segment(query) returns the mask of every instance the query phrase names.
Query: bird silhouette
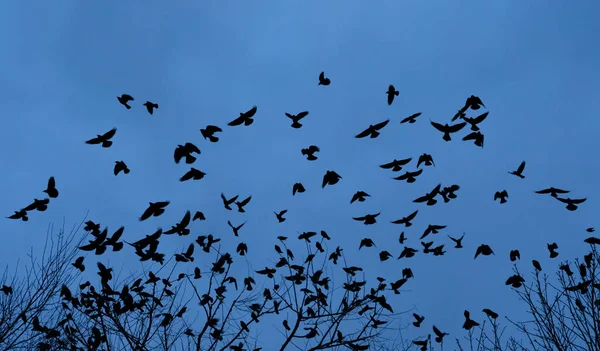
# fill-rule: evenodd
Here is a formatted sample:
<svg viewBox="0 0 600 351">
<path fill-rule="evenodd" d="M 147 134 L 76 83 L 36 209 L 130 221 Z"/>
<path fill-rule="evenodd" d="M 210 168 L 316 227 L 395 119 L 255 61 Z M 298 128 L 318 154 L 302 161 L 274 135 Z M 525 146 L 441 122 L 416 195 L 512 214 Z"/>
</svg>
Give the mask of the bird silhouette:
<svg viewBox="0 0 600 351">
<path fill-rule="evenodd" d="M 464 239 L 465 234 L 463 232 L 463 235 L 459 238 L 457 239 L 452 237 L 448 235 L 449 238 L 454 242 L 455 242 L 455 248 L 463 248 L 462 243 L 463 237 Z"/>
<path fill-rule="evenodd" d="M 307 148 L 303 148 L 301 151 L 302 155 L 306 155 L 307 156 L 307 160 L 312 161 L 319 159 L 313 154 L 316 152 L 320 151 L 319 147 L 315 145 L 311 145 Z"/>
<path fill-rule="evenodd" d="M 508 198 L 508 194 L 506 190 L 501 190 L 503 191 L 496 191 L 494 195 L 494 201 L 500 199 L 500 203 L 502 204 L 507 202 L 506 198 Z"/>
<path fill-rule="evenodd" d="M 29 218 L 26 211 L 23 209 L 22 209 L 18 211 L 14 211 L 14 214 L 10 216 L 7 217 L 7 218 L 16 220 L 20 219 L 24 222 L 28 221 L 29 219 Z"/>
<path fill-rule="evenodd" d="M 199 220 L 206 220 L 206 218 L 203 212 L 198 211 L 197 210 L 192 219 L 192 221 Z"/>
<path fill-rule="evenodd" d="M 38 199 L 34 199 L 34 201 L 29 205 L 22 209 L 25 211 L 31 211 L 36 210 L 42 212 L 46 210 L 50 201 L 49 199 L 44 199 L 40 200 Z"/>
<path fill-rule="evenodd" d="M 238 212 L 243 213 L 245 212 L 244 207 L 245 206 L 249 203 L 252 198 L 252 196 L 248 196 L 247 198 L 242 201 L 238 202 L 237 200 L 235 203 L 238 207 Z"/>
<path fill-rule="evenodd" d="M 322 188 L 323 188 L 327 185 L 333 185 L 337 184 L 342 177 L 334 171 L 332 171 L 328 170 L 324 176 L 322 182 Z"/>
<path fill-rule="evenodd" d="M 416 122 L 417 117 L 418 117 L 423 113 L 419 112 L 414 114 L 413 114 L 403 119 L 402 119 L 400 123 L 402 124 L 407 122 L 411 124 Z"/>
<path fill-rule="evenodd" d="M 417 163 L 417 168 L 419 168 L 422 162 L 425 166 L 435 166 L 435 164 L 431 155 L 426 153 L 424 153 L 420 156 L 419 157 Z"/>
<path fill-rule="evenodd" d="M 465 330 L 469 330 L 476 326 L 479 326 L 480 324 L 470 318 L 470 314 L 469 311 L 465 310 L 464 313 L 465 321 L 463 325 L 463 327 Z"/>
<path fill-rule="evenodd" d="M 486 112 L 474 118 L 463 117 L 462 119 L 471 125 L 471 130 L 474 131 L 478 131 L 480 130 L 478 126 L 478 124 L 485 120 L 489 113 L 490 112 Z"/>
<path fill-rule="evenodd" d="M 376 217 L 380 215 L 380 211 L 379 213 L 373 214 L 368 214 L 364 216 L 358 217 L 353 217 L 354 220 L 358 221 L 362 221 L 365 225 L 369 225 L 377 223 L 376 222 Z"/>
<path fill-rule="evenodd" d="M 431 206 L 436 205 L 437 201 L 435 197 L 439 192 L 442 184 L 438 184 L 433 190 L 425 195 L 413 200 L 413 202 L 417 203 L 421 203 L 426 202 L 427 206 Z"/>
<path fill-rule="evenodd" d="M 287 213 L 287 210 L 283 210 L 279 212 L 274 212 L 279 223 L 281 223 L 285 221 L 287 219 L 282 216 L 286 213 Z"/>
<path fill-rule="evenodd" d="M 422 239 L 426 237 L 430 234 L 437 234 L 440 232 L 438 231 L 447 227 L 444 225 L 428 225 L 421 237 L 418 239 Z"/>
<path fill-rule="evenodd" d="M 153 103 L 149 101 L 146 101 L 143 105 L 145 106 L 147 110 L 150 115 L 153 115 L 153 110 L 159 108 L 159 106 L 157 103 Z"/>
<path fill-rule="evenodd" d="M 133 97 L 127 94 L 123 94 L 119 97 L 117 97 L 117 98 L 119 102 L 120 103 L 128 109 L 131 109 L 131 106 L 129 105 L 128 104 L 129 101 L 133 101 L 134 99 Z"/>
<path fill-rule="evenodd" d="M 232 228 L 233 232 L 236 237 L 239 236 L 239 231 L 246 223 L 246 221 L 239 225 L 240 226 L 234 226 L 228 219 L 228 225 Z"/>
<path fill-rule="evenodd" d="M 375 245 L 372 239 L 368 238 L 365 238 L 361 240 L 359 246 L 359 250 L 363 247 L 367 247 L 369 248 L 375 246 Z"/>
<path fill-rule="evenodd" d="M 485 308 L 481 311 L 484 312 L 489 318 L 496 319 L 500 316 L 498 314 L 490 309 L 486 308 Z"/>
<path fill-rule="evenodd" d="M 163 235 L 164 234 L 168 235 L 177 233 L 178 235 L 183 236 L 188 235 L 191 231 L 187 228 L 190 223 L 191 219 L 191 213 L 190 211 L 186 211 L 181 221 L 174 226 L 169 230 L 163 232 Z"/>
<path fill-rule="evenodd" d="M 295 183 L 293 186 L 292 193 L 293 197 L 296 193 L 304 193 L 306 190 L 303 185 L 304 184 L 299 183 Z"/>
<path fill-rule="evenodd" d="M 309 111 L 305 111 L 301 112 L 296 115 L 291 114 L 286 112 L 285 115 L 292 120 L 292 122 L 291 127 L 297 129 L 301 128 L 302 126 L 303 125 L 298 122 L 303 118 L 306 117 L 309 113 Z"/>
<path fill-rule="evenodd" d="M 116 134 L 117 128 L 114 128 L 109 131 L 101 135 L 99 134 L 94 138 L 87 140 L 86 143 L 91 145 L 100 144 L 103 148 L 107 148 L 111 146 L 113 143 L 110 139 Z"/>
<path fill-rule="evenodd" d="M 473 140 L 475 145 L 480 147 L 483 148 L 484 142 L 484 135 L 479 131 L 475 132 L 473 132 L 465 136 L 462 140 L 465 141 Z"/>
<path fill-rule="evenodd" d="M 245 112 L 241 113 L 239 117 L 235 119 L 228 123 L 228 126 L 238 126 L 243 124 L 247 126 L 251 125 L 254 121 L 252 117 L 256 114 L 257 110 L 257 106 L 253 106 L 251 109 Z"/>
<path fill-rule="evenodd" d="M 523 162 L 521 163 L 516 171 L 510 171 L 509 173 L 514 175 L 522 179 L 524 179 L 525 178 L 522 173 L 524 170 L 526 163 L 525 161 L 521 161 Z"/>
<path fill-rule="evenodd" d="M 550 258 L 556 258 L 559 254 L 555 251 L 559 248 L 558 247 L 557 243 L 550 243 L 546 245 L 549 252 Z"/>
<path fill-rule="evenodd" d="M 564 190 L 552 187 L 549 188 L 544 189 L 537 191 L 535 191 L 535 193 L 540 194 L 549 194 L 553 197 L 557 198 L 558 196 L 558 194 L 565 194 L 570 192 L 568 190 Z"/>
<path fill-rule="evenodd" d="M 191 164 L 195 162 L 196 158 L 192 153 L 201 154 L 200 149 L 195 145 L 188 142 L 183 145 L 179 144 L 174 151 L 174 159 L 176 164 L 180 163 L 181 159 L 185 157 L 185 164 Z"/>
<path fill-rule="evenodd" d="M 319 81 L 318 85 L 322 85 L 326 86 L 330 85 L 331 81 L 330 79 L 325 77 L 324 72 L 321 72 L 319 76 Z"/>
<path fill-rule="evenodd" d="M 439 123 L 430 120 L 430 124 L 439 131 L 443 133 L 443 138 L 446 142 L 451 141 L 451 137 L 450 135 L 451 133 L 455 133 L 461 130 L 466 124 L 466 122 L 457 123 L 457 124 L 451 126 L 447 124 L 443 125 Z"/>
<path fill-rule="evenodd" d="M 404 174 L 394 178 L 392 179 L 399 180 L 404 180 L 408 183 L 413 183 L 416 181 L 416 177 L 418 177 L 423 171 L 423 169 L 419 169 L 418 171 L 412 172 L 407 171 Z"/>
<path fill-rule="evenodd" d="M 486 244 L 481 244 L 477 249 L 475 255 L 475 260 L 481 253 L 481 255 L 488 256 L 494 253 L 490 246 Z"/>
<path fill-rule="evenodd" d="M 221 194 L 221 198 L 223 202 L 225 209 L 230 210 L 231 212 L 232 208 L 229 206 L 232 204 L 236 201 L 239 195 L 235 195 L 235 196 L 229 199 L 228 200 L 222 192 Z"/>
<path fill-rule="evenodd" d="M 357 138 L 364 138 L 368 136 L 370 136 L 370 138 L 375 138 L 379 136 L 380 135 L 379 131 L 385 127 L 389 122 L 389 119 L 386 120 L 382 122 L 381 122 L 374 125 L 369 125 L 369 127 L 361 132 L 354 137 Z"/>
<path fill-rule="evenodd" d="M 412 222 L 411 221 L 415 218 L 418 213 L 418 210 L 415 211 L 407 216 L 397 220 L 391 222 L 391 223 L 396 224 L 404 224 L 406 228 L 412 226 Z"/>
<path fill-rule="evenodd" d="M 390 169 L 394 172 L 398 172 L 398 171 L 402 170 L 402 166 L 404 166 L 409 163 L 412 159 L 413 158 L 407 158 L 405 159 L 397 160 L 395 159 L 391 162 L 380 165 L 379 167 L 385 169 Z"/>
<path fill-rule="evenodd" d="M 421 316 L 415 313 L 413 313 L 413 318 L 414 316 L 415 320 L 412 324 L 416 327 L 420 327 L 421 323 L 425 320 L 425 317 L 423 316 Z"/>
<path fill-rule="evenodd" d="M 204 139 L 209 139 L 210 143 L 211 142 L 215 143 L 220 139 L 217 137 L 213 135 L 218 132 L 222 132 L 222 130 L 220 127 L 213 125 L 207 125 L 204 129 L 200 129 L 200 131 Z"/>
<path fill-rule="evenodd" d="M 363 191 L 357 191 L 352 197 L 350 203 L 353 203 L 358 200 L 359 202 L 363 202 L 366 200 L 365 197 L 369 197 L 371 196 L 367 193 Z"/>
<path fill-rule="evenodd" d="M 586 201 L 588 199 L 586 198 L 579 199 L 563 198 L 557 197 L 555 198 L 559 201 L 567 204 L 566 209 L 570 211 L 575 211 L 578 207 L 577 205 L 582 203 Z"/>
<path fill-rule="evenodd" d="M 477 110 L 481 107 L 480 106 L 486 107 L 485 106 L 479 97 L 472 95 L 468 98 L 467 97 L 464 107 L 465 109 L 470 108 L 473 110 Z"/>
<path fill-rule="evenodd" d="M 542 268 L 540 264 L 537 260 L 532 260 L 532 263 L 534 267 L 537 271 L 542 271 Z"/>
<path fill-rule="evenodd" d="M 206 173 L 199 170 L 195 168 L 191 167 L 189 171 L 187 172 L 179 179 L 181 182 L 186 181 L 191 179 L 196 180 L 198 180 L 203 179 L 206 174 Z"/>
<path fill-rule="evenodd" d="M 121 171 L 125 174 L 129 174 L 130 172 L 130 170 L 124 161 L 120 160 L 122 161 L 115 161 L 114 172 L 114 176 L 118 175 Z"/>
<path fill-rule="evenodd" d="M 520 254 L 519 250 L 511 250 L 509 254 L 510 258 L 511 261 L 513 262 L 517 260 L 518 258 L 520 261 Z"/>
<path fill-rule="evenodd" d="M 144 221 L 152 216 L 156 217 L 159 216 L 165 212 L 165 208 L 170 204 L 170 201 L 164 201 L 160 202 L 155 202 L 157 203 L 150 202 L 148 207 L 143 213 L 139 219 L 140 221 Z"/>
<path fill-rule="evenodd" d="M 81 272 L 85 271 L 85 265 L 83 264 L 84 260 L 84 258 L 85 257 L 81 256 L 77 258 L 73 264 L 72 262 L 72 266 L 79 270 Z"/>
<path fill-rule="evenodd" d="M 387 101 L 388 105 L 391 105 L 393 103 L 395 96 L 399 96 L 399 92 L 395 89 L 394 85 L 389 85 L 387 92 L 386 90 L 387 97 Z"/>
<path fill-rule="evenodd" d="M 56 187 L 55 178 L 52 176 L 51 176 L 48 181 L 47 187 L 43 192 L 47 194 L 50 198 L 57 198 L 59 194 L 59 192 Z"/>
<path fill-rule="evenodd" d="M 442 343 L 443 341 L 444 336 L 449 335 L 449 333 L 443 332 L 442 332 L 435 326 L 433 326 L 433 330 L 436 336 L 435 341 L 438 343 Z"/>
</svg>

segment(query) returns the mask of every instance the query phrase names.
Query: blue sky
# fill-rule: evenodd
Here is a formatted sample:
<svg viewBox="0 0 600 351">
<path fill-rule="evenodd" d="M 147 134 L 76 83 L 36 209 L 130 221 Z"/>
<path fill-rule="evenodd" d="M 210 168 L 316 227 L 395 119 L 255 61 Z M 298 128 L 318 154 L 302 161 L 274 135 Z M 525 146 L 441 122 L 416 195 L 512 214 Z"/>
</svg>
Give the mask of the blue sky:
<svg viewBox="0 0 600 351">
<path fill-rule="evenodd" d="M 407 330 L 410 337 L 430 332 L 431 322 L 461 338 L 462 310 L 470 309 L 475 320 L 483 320 L 482 308 L 491 308 L 502 315 L 519 316 L 522 307 L 504 283 L 512 268 L 507 252 L 520 248 L 522 269 L 531 270 L 530 260 L 536 258 L 549 270 L 585 252 L 586 228 L 596 225 L 599 164 L 594 150 L 599 150 L 597 109 L 600 51 L 593 41 L 600 29 L 596 16 L 600 8 L 596 1 L 461 1 L 333 1 L 105 2 L 66 1 L 6 4 L 0 14 L 0 30 L 4 33 L 1 84 L 3 127 L 0 151 L 2 170 L 0 213 L 8 215 L 41 195 L 49 176 L 54 175 L 61 194 L 45 213 L 32 213 L 30 222 L 3 220 L 4 244 L 0 246 L 0 262 L 13 264 L 27 253 L 31 244 L 39 251 L 48 223 L 78 223 L 89 209 L 89 218 L 114 230 L 124 224 L 126 241 L 178 222 L 186 211 L 202 210 L 209 220 L 193 224 L 191 237 L 165 239 L 164 252 L 182 250 L 199 234 L 214 233 L 233 249 L 237 243 L 226 223 L 248 221 L 239 238 L 249 244 L 249 260 L 257 270 L 267 265 L 276 236 L 325 229 L 333 238 L 330 249 L 343 243 L 347 256 L 373 274 L 399 279 L 399 268 L 412 267 L 416 277 L 393 303 L 398 310 L 414 308 L 428 318 L 422 331 Z M 377 254 L 384 247 L 397 256 L 403 247 L 396 242 L 402 228 L 388 223 L 418 209 L 419 214 L 407 232 L 409 246 L 419 248 L 418 238 L 428 224 L 448 225 L 443 234 L 465 235 L 463 250 L 454 250 L 446 235 L 434 239 L 449 251 L 444 257 L 418 256 L 409 260 L 379 262 Z M 462 131 L 448 144 L 429 124 L 429 119 L 446 123 L 471 94 L 479 95 L 491 113 L 480 126 L 485 136 L 485 149 L 461 141 Z M 436 167 L 427 168 L 413 185 L 391 179 L 395 174 L 376 167 L 395 158 L 417 157 L 425 152 L 433 156 Z M 202 181 L 178 182 L 189 166 L 172 162 L 175 146 L 190 141 L 203 151 L 194 166 L 208 173 Z M 411 201 L 440 183 L 461 185 L 457 200 L 429 208 Z M 532 192 L 550 186 L 570 189 L 573 197 L 588 197 L 588 201 L 571 213 L 561 203 Z M 224 211 L 218 195 L 253 195 L 246 214 Z M 140 223 L 137 219 L 149 201 L 173 201 L 163 216 Z M 140 268 L 135 257 L 128 250 L 102 260 L 125 270 Z M 87 145 L 83 141 L 117 126 L 118 130 L 110 149 Z M 392 120 L 377 139 L 354 139 L 354 134 L 384 119 Z M 257 104 L 255 123 L 249 127 L 226 127 L 227 122 Z M 198 130 L 212 123 L 225 129 L 216 145 L 203 140 Z M 310 110 L 300 130 L 292 129 L 284 112 L 296 113 Z M 338 185 L 319 188 L 325 170 L 336 170 L 343 178 Z M 314 143 L 322 149 L 316 162 L 305 161 L 299 150 Z M 378 224 L 367 227 L 351 217 L 381 211 Z M 472 260 L 477 245 L 488 243 L 497 255 Z M 114 161 L 123 159 L 131 169 L 130 175 L 112 176 Z M 387 105 L 385 92 L 390 83 L 401 92 L 391 107 Z M 359 189 L 372 195 L 365 203 L 349 204 L 350 197 Z M 125 92 L 136 98 L 128 111 L 114 98 Z M 506 188 L 510 197 L 504 206 L 493 201 L 494 192 Z M 524 159 L 527 163 L 523 180 L 508 174 Z M 378 247 L 357 251 L 360 238 L 370 236 Z M 545 245 L 557 241 L 560 257 L 550 261 Z M 307 188 L 306 193 L 291 197 L 291 186 L 300 180 Z M 400 119 L 417 112 L 423 113 L 416 124 L 399 124 Z M 142 105 L 147 99 L 161 106 L 151 117 Z M 329 87 L 316 86 L 321 70 L 333 81 Z M 272 211 L 289 210 L 286 223 L 278 224 Z"/>
</svg>

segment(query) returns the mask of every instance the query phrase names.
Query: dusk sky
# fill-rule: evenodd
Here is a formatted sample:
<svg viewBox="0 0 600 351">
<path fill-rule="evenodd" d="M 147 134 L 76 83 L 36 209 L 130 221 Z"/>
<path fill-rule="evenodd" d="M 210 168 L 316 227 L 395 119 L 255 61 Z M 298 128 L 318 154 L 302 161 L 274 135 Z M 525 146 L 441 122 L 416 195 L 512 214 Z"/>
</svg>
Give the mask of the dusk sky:
<svg viewBox="0 0 600 351">
<path fill-rule="evenodd" d="M 246 260 L 234 253 L 240 240 L 249 244 L 248 261 L 254 271 L 272 265 L 277 256 L 272 249 L 279 235 L 289 236 L 298 255 L 305 247 L 295 239 L 300 232 L 325 230 L 332 236 L 329 251 L 340 245 L 351 265 L 362 266 L 371 282 L 378 275 L 397 281 L 402 268 L 411 267 L 415 275 L 391 301 L 396 311 L 414 310 L 427 317 L 421 330 L 410 327 L 401 333 L 408 339 L 431 333 L 431 323 L 461 339 L 464 309 L 471 310 L 473 320 L 484 321 L 483 307 L 518 320 L 526 317 L 513 291 L 503 283 L 512 273 L 509 250 L 521 250 L 520 269 L 532 277 L 531 259 L 539 260 L 545 272 L 554 275 L 560 262 L 583 256 L 588 248 L 585 228 L 598 226 L 599 116 L 593 105 L 600 99 L 599 1 L 568 2 L 551 0 L 511 1 L 225 1 L 43 1 L 5 3 L 0 14 L 0 31 L 4 33 L 0 80 L 2 107 L 0 213 L 6 217 L 43 195 L 49 176 L 55 176 L 60 195 L 45 212 L 31 212 L 29 222 L 3 219 L 0 264 L 12 267 L 33 248 L 40 251 L 48 225 L 72 227 L 86 216 L 113 231 L 125 225 L 124 239 L 130 242 L 178 222 L 187 210 L 204 212 L 208 220 L 191 224 L 192 235 L 165 237 L 160 250 L 168 254 L 184 250 L 198 235 L 213 233 L 233 255 L 239 270 L 246 274 Z M 470 132 L 469 125 L 446 142 L 428 121 L 447 123 L 470 95 L 480 96 L 486 107 L 466 113 L 470 118 L 489 110 L 489 116 L 479 126 L 485 137 L 484 149 L 460 139 Z M 429 223 L 448 226 L 430 239 L 445 246 L 447 253 L 439 258 L 419 252 L 414 258 L 395 260 L 403 248 L 397 237 L 404 230 L 408 246 L 421 250 L 419 238 Z M 202 150 L 193 166 L 207 173 L 202 181 L 177 181 L 191 166 L 173 161 L 175 146 L 191 141 Z M 137 257 L 127 245 L 120 253 L 85 259 L 90 268 L 98 259 L 125 273 L 141 269 Z M 411 201 L 438 185 L 458 184 L 457 199 L 431 207 Z M 588 198 L 577 211 L 567 211 L 564 204 L 534 191 L 552 186 L 569 190 L 572 198 Z M 390 179 L 415 168 L 422 153 L 432 154 L 436 167 L 426 167 L 414 184 Z M 253 196 L 244 214 L 224 209 L 219 194 Z M 171 200 L 164 215 L 141 222 L 137 220 L 150 202 Z M 87 140 L 114 127 L 118 129 L 110 148 L 84 144 Z M 255 105 L 259 108 L 252 126 L 230 127 L 226 124 Z M 378 139 L 354 139 L 363 128 L 390 118 Z M 377 167 L 381 164 L 411 156 L 413 160 L 400 174 Z M 211 124 L 224 128 L 216 144 L 203 139 L 199 129 Z M 343 177 L 337 185 L 320 188 L 326 170 L 334 170 Z M 285 112 L 294 114 L 308 109 L 300 129 L 292 129 Z M 367 226 L 351 218 L 381 211 L 377 224 Z M 317 161 L 307 161 L 300 151 L 312 144 L 320 147 Z M 389 223 L 419 209 L 411 228 Z M 125 160 L 132 173 L 113 176 L 114 161 Z M 479 244 L 490 244 L 496 255 L 473 258 Z M 129 111 L 115 99 L 125 92 L 135 98 Z M 465 232 L 464 249 L 454 249 L 447 233 L 458 238 Z M 391 83 L 400 94 L 389 107 L 385 93 Z M 349 203 L 358 189 L 372 195 L 363 203 Z M 506 189 L 509 195 L 505 205 L 493 200 L 495 192 Z M 559 257 L 551 260 L 545 244 L 557 242 Z M 400 120 L 416 112 L 423 112 L 414 124 L 400 124 Z M 292 197 L 292 184 L 302 181 L 307 191 Z M 288 208 L 287 222 L 278 223 L 273 212 Z M 358 249 L 361 238 L 371 237 L 377 247 Z M 237 225 L 248 220 L 236 239 L 226 221 Z M 151 116 L 142 105 L 147 99 L 160 105 Z M 509 174 L 525 160 L 524 180 Z M 381 263 L 377 254 L 385 248 L 396 257 Z M 320 71 L 331 79 L 331 86 L 317 86 Z M 268 321 L 261 329 L 281 328 L 280 321 Z M 398 323 L 412 323 L 412 316 L 407 313 Z M 197 250 L 198 260 L 207 265 L 210 261 Z M 281 338 L 277 331 L 263 341 Z M 87 279 L 97 279 L 92 268 Z"/>
</svg>

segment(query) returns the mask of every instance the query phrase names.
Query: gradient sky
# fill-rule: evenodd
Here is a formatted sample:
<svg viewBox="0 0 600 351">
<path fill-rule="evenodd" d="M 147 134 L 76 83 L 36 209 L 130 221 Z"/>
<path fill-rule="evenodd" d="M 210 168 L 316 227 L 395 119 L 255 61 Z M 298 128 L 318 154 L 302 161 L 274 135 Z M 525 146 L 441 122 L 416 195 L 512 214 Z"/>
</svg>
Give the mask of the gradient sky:
<svg viewBox="0 0 600 351">
<path fill-rule="evenodd" d="M 199 234 L 214 233 L 233 251 L 240 239 L 248 243 L 252 269 L 261 269 L 276 257 L 271 249 L 278 235 L 296 236 L 298 232 L 324 229 L 333 237 L 329 249 L 342 244 L 351 264 L 363 265 L 368 275 L 399 279 L 399 268 L 412 267 L 416 278 L 405 285 L 405 292 L 391 300 L 397 311 L 414 309 L 428 318 L 421 331 L 410 328 L 402 333 L 410 338 L 431 332 L 431 324 L 462 338 L 463 309 L 471 309 L 474 319 L 483 321 L 482 307 L 519 319 L 524 308 L 504 282 L 513 269 L 507 253 L 517 247 L 522 253 L 521 269 L 531 273 L 531 259 L 537 259 L 552 272 L 561 261 L 585 254 L 586 228 L 596 225 L 599 163 L 598 114 L 600 48 L 594 44 L 600 30 L 598 1 L 380 1 L 350 1 L 99 1 L 9 2 L 0 13 L 0 31 L 4 33 L 0 80 L 2 111 L 0 213 L 7 216 L 41 195 L 49 176 L 54 175 L 61 193 L 45 213 L 32 213 L 29 223 L 4 219 L 0 263 L 14 265 L 32 246 L 39 251 L 49 222 L 70 227 L 85 216 L 114 230 L 125 225 L 124 239 L 131 241 L 179 221 L 186 210 L 202 210 L 209 220 L 192 224 L 192 236 L 164 238 L 161 248 L 165 253 L 184 249 Z M 471 93 L 481 97 L 491 114 L 480 126 L 485 136 L 484 150 L 462 140 L 463 130 L 447 144 L 429 123 L 429 119 L 446 124 Z M 434 241 L 447 245 L 447 255 L 440 257 L 418 255 L 413 259 L 379 262 L 377 253 L 384 248 L 397 256 L 403 247 L 396 241 L 403 227 L 388 223 L 420 209 L 408 236 L 407 246 L 421 248 L 418 238 L 429 223 L 449 226 Z M 437 167 L 428 167 L 413 185 L 391 179 L 396 174 L 376 167 L 395 158 L 417 157 L 424 152 L 432 154 Z M 194 166 L 208 173 L 202 181 L 178 182 L 189 166 L 172 162 L 174 147 L 189 141 L 203 150 Z M 431 207 L 411 202 L 438 184 L 459 184 L 458 199 Z M 561 203 L 532 191 L 551 186 L 570 189 L 572 197 L 588 197 L 588 201 L 571 213 Z M 219 193 L 253 197 L 245 215 L 224 210 Z M 119 254 L 102 257 L 118 270 L 138 270 L 137 258 L 127 247 Z M 137 220 L 149 201 L 172 200 L 164 215 L 141 223 Z M 83 141 L 117 126 L 118 130 L 110 149 L 87 145 Z M 392 120 L 377 139 L 354 139 L 354 134 L 384 119 Z M 255 123 L 249 127 L 226 127 L 227 122 L 257 104 Z M 209 124 L 224 128 L 216 145 L 202 139 L 199 129 Z M 321 189 L 320 184 L 326 170 L 336 170 L 343 178 L 338 185 Z M 301 130 L 292 129 L 284 112 L 296 113 L 309 109 Z M 313 143 L 321 148 L 317 162 L 306 161 L 299 150 Z M 377 224 L 369 227 L 355 221 L 351 217 L 382 211 Z M 488 243 L 497 255 L 472 260 L 477 245 Z M 133 172 L 115 177 L 112 173 L 115 160 L 124 160 Z M 365 203 L 349 204 L 350 197 L 359 189 L 373 195 Z M 455 250 L 445 234 L 458 236 L 465 231 L 464 250 Z M 392 106 L 387 106 L 385 92 L 390 83 L 401 92 Z M 226 220 L 238 224 L 248 219 L 239 239 L 233 237 Z M 114 98 L 125 92 L 136 98 L 128 111 Z M 495 191 L 506 189 L 510 196 L 505 206 L 493 201 Z M 558 242 L 560 258 L 549 260 L 546 243 Z M 526 159 L 525 180 L 507 174 Z M 359 239 L 369 236 L 378 247 L 358 251 Z M 303 182 L 308 192 L 292 198 L 291 187 L 297 181 Z M 416 124 L 398 124 L 401 119 L 418 111 L 423 113 Z M 148 99 L 161 105 L 152 117 L 141 104 Z M 288 208 L 287 222 L 278 224 L 272 211 Z M 321 70 L 332 80 L 330 87 L 316 86 Z M 87 263 L 91 268 L 96 257 L 88 256 Z M 413 322 L 409 314 L 401 322 Z"/>
</svg>

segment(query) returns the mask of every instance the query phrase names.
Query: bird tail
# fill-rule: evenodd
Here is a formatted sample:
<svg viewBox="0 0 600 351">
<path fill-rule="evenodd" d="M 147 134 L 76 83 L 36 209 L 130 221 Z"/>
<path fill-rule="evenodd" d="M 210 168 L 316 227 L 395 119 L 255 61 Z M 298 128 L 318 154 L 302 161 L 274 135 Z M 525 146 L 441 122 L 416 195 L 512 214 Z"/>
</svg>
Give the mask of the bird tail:
<svg viewBox="0 0 600 351">
<path fill-rule="evenodd" d="M 451 140 L 450 134 L 446 132 L 443 137 L 443 140 L 447 141 L 447 142 Z"/>
<path fill-rule="evenodd" d="M 102 143 L 102 147 L 106 148 L 110 147 L 113 143 L 112 141 L 105 141 L 103 142 Z"/>
<path fill-rule="evenodd" d="M 395 93 L 395 96 L 399 96 L 399 91 L 395 91 L 394 95 Z"/>
<path fill-rule="evenodd" d="M 130 170 L 129 169 L 125 169 L 124 172 L 124 174 L 129 174 L 130 172 Z"/>
</svg>

